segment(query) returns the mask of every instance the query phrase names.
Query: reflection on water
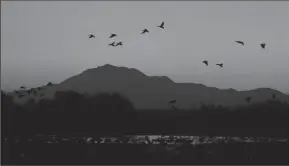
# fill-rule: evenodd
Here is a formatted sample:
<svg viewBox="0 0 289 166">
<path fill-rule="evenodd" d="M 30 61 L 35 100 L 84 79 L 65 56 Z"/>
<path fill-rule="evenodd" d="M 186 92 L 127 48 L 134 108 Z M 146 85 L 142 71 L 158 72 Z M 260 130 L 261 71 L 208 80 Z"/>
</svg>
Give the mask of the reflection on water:
<svg viewBox="0 0 289 166">
<path fill-rule="evenodd" d="M 40 143 L 40 142 L 48 144 L 52 144 L 68 142 L 71 143 L 97 144 L 101 144 L 105 143 L 110 144 L 125 143 L 132 144 L 158 144 L 162 143 L 169 144 L 175 144 L 179 142 L 185 141 L 189 141 L 191 145 L 202 144 L 218 143 L 241 142 L 251 143 L 258 142 L 288 142 L 288 138 L 281 138 L 259 137 L 239 137 L 217 136 L 183 136 L 161 135 L 129 135 L 121 137 L 107 137 L 85 136 L 81 137 L 73 136 L 58 136 L 55 134 L 51 135 L 37 134 L 36 136 L 27 138 L 27 142 L 32 142 L 36 141 Z M 4 138 L 5 141 L 10 141 L 16 144 L 20 142 L 21 138 Z"/>
<path fill-rule="evenodd" d="M 26 164 L 41 165 L 76 164 L 87 164 L 91 165 L 108 164 L 112 165 L 117 164 L 125 165 L 130 163 L 141 164 L 179 163 L 189 162 L 188 164 L 214 164 L 222 162 L 218 164 L 257 164 L 261 165 L 270 163 L 275 164 L 288 164 L 288 139 L 282 138 L 254 137 L 201 136 L 180 136 L 158 135 L 131 135 L 119 137 L 105 137 L 89 135 L 85 136 L 41 135 L 30 137 L 23 137 L 4 138 L 4 155 L 5 163 L 11 163 L 13 165 Z"/>
</svg>

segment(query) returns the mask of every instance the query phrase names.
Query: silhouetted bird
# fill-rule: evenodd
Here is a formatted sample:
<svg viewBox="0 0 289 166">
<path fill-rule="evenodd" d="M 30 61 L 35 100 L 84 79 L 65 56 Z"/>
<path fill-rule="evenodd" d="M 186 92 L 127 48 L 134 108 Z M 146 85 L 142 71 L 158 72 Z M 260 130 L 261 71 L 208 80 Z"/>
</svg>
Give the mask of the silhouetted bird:
<svg viewBox="0 0 289 166">
<path fill-rule="evenodd" d="M 266 44 L 265 43 L 261 43 L 263 44 L 260 44 L 263 49 L 265 49 Z"/>
<path fill-rule="evenodd" d="M 141 34 L 147 33 L 150 32 L 146 29 L 144 29 Z"/>
<path fill-rule="evenodd" d="M 27 89 L 23 86 L 21 86 L 20 89 Z"/>
<path fill-rule="evenodd" d="M 164 29 L 164 22 L 162 22 L 160 26 L 156 26 L 163 29 Z"/>
<path fill-rule="evenodd" d="M 107 45 L 112 46 L 114 47 L 115 45 L 114 46 L 115 42 L 113 42 Z"/>
<path fill-rule="evenodd" d="M 176 100 L 171 100 L 173 101 L 169 101 L 169 105 L 170 104 L 176 103 Z"/>
<path fill-rule="evenodd" d="M 112 38 L 118 36 L 115 34 L 111 34 L 109 38 Z"/>
<path fill-rule="evenodd" d="M 244 45 L 244 42 L 242 41 L 234 41 L 237 43 Z"/>
<path fill-rule="evenodd" d="M 207 65 L 205 66 L 208 66 L 208 62 L 209 61 L 205 60 L 202 62 Z"/>
<path fill-rule="evenodd" d="M 117 46 L 121 45 L 122 47 L 122 42 L 118 42 L 115 46 Z"/>
<path fill-rule="evenodd" d="M 223 67 L 223 63 L 219 64 L 215 64 L 221 67 Z"/>
<path fill-rule="evenodd" d="M 92 33 L 91 35 L 90 33 L 89 38 L 95 38 L 95 37 Z"/>
</svg>

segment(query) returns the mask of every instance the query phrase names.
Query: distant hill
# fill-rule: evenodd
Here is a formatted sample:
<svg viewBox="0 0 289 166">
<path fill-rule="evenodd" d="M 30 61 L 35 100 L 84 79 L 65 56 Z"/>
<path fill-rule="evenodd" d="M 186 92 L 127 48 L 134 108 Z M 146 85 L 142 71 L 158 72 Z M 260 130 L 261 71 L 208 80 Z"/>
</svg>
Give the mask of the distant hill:
<svg viewBox="0 0 289 166">
<path fill-rule="evenodd" d="M 251 103 L 260 102 L 272 99 L 272 93 L 276 94 L 276 99 L 289 103 L 289 96 L 276 90 L 266 88 L 262 88 L 246 91 L 238 91 L 231 89 L 222 90 L 212 87 L 208 87 L 204 85 L 192 83 L 176 83 L 167 77 L 165 76 L 148 76 L 136 69 L 124 67 L 118 67 L 107 64 L 106 65 L 84 71 L 80 74 L 69 78 L 59 84 L 55 84 L 51 86 L 44 86 L 42 90 L 37 90 L 37 94 L 35 97 L 32 93 L 19 99 L 15 93 L 11 93 L 14 97 L 15 101 L 22 103 L 26 101 L 30 98 L 34 98 L 36 101 L 42 98 L 53 98 L 56 91 L 63 91 L 72 90 L 80 93 L 93 94 L 104 92 L 117 92 L 127 97 L 134 105 L 135 109 L 166 109 L 170 108 L 169 101 L 173 100 L 177 101 L 176 106 L 180 109 L 198 108 L 203 104 L 210 104 L 221 105 L 231 107 L 246 104 L 245 97 L 250 96 L 252 97 Z"/>
</svg>

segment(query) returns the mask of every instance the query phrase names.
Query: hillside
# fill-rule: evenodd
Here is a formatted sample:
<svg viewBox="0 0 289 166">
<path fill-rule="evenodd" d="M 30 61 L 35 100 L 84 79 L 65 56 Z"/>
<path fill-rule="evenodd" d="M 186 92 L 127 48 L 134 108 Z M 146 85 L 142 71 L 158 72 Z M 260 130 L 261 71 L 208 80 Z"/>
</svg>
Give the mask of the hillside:
<svg viewBox="0 0 289 166">
<path fill-rule="evenodd" d="M 289 103 L 289 96 L 275 90 L 267 88 L 262 88 L 246 91 L 238 91 L 231 89 L 222 90 L 215 88 L 193 83 L 175 83 L 167 77 L 155 76 L 148 76 L 138 70 L 124 67 L 118 67 L 108 64 L 84 71 L 78 75 L 68 78 L 59 84 L 55 84 L 51 86 L 45 86 L 42 90 L 38 90 L 36 97 L 32 94 L 26 95 L 20 99 L 13 91 L 14 101 L 22 103 L 29 100 L 28 99 L 33 97 L 36 101 L 42 98 L 53 98 L 56 91 L 63 91 L 72 90 L 81 93 L 94 94 L 102 92 L 117 92 L 127 97 L 134 105 L 135 109 L 166 109 L 170 108 L 169 101 L 173 100 L 177 100 L 176 106 L 180 109 L 198 108 L 203 104 L 211 104 L 227 106 L 231 107 L 234 106 L 246 104 L 245 98 L 248 96 L 252 97 L 251 103 L 261 102 L 272 98 L 272 94 L 276 94 L 276 99 Z"/>
</svg>

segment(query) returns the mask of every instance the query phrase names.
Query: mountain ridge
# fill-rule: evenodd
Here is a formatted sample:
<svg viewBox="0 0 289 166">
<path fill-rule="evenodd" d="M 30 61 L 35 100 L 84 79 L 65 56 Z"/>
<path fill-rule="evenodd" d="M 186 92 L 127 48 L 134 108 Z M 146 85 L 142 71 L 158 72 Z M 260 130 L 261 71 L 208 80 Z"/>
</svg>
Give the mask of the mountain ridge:
<svg viewBox="0 0 289 166">
<path fill-rule="evenodd" d="M 42 90 L 44 97 L 35 97 L 31 95 L 18 99 L 14 93 L 14 97 L 15 101 L 22 103 L 31 98 L 35 99 L 37 101 L 42 98 L 53 99 L 55 91 L 65 91 L 72 90 L 80 93 L 95 94 L 104 92 L 105 93 L 119 93 L 129 99 L 137 109 L 171 109 L 171 106 L 167 103 L 172 100 L 176 100 L 177 102 L 175 106 L 181 109 L 186 109 L 197 108 L 204 104 L 211 104 L 232 107 L 247 104 L 245 98 L 248 96 L 252 97 L 252 103 L 265 101 L 271 99 L 273 94 L 276 94 L 277 99 L 289 103 L 289 96 L 276 90 L 268 88 L 261 88 L 245 91 L 238 91 L 234 89 L 220 89 L 213 87 L 209 87 L 203 84 L 189 83 L 176 83 L 166 76 L 148 76 L 142 72 L 134 68 L 122 67 L 114 66 L 106 63 L 105 65 L 85 70 L 79 74 L 71 77 L 58 84 L 46 87 Z"/>
</svg>

